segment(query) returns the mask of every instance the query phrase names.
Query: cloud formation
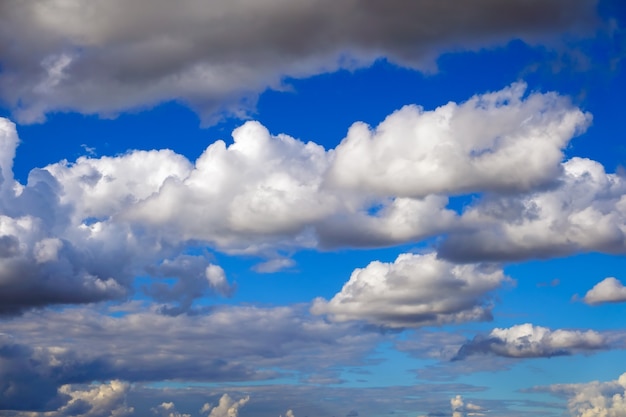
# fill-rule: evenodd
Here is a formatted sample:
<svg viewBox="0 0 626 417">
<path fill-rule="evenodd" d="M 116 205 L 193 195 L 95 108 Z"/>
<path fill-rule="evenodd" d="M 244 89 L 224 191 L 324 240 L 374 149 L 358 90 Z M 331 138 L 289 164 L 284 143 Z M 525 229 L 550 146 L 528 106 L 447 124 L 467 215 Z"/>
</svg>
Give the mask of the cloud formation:
<svg viewBox="0 0 626 417">
<path fill-rule="evenodd" d="M 359 123 L 352 126 L 346 138 L 337 146 L 329 173 L 330 180 L 340 186 L 377 193 L 385 196 L 422 197 L 432 194 L 460 194 L 481 191 L 502 191 L 509 192 L 529 190 L 551 183 L 560 173 L 564 147 L 571 138 L 585 130 L 591 121 L 591 116 L 573 107 L 567 99 L 554 94 L 531 94 L 525 98 L 526 87 L 525 83 L 517 83 L 498 92 L 477 95 L 461 104 L 449 103 L 432 111 L 425 111 L 417 106 L 407 106 L 391 115 L 372 131 L 365 124 Z M 482 124 L 478 120 L 489 121 Z"/>
<path fill-rule="evenodd" d="M 535 387 L 530 391 L 541 392 L 548 392 L 568 398 L 568 407 L 572 417 L 595 417 L 599 416 L 614 417 L 621 417 L 626 415 L 626 373 L 620 376 L 617 380 L 605 382 L 596 381 L 588 383 L 572 384 L 557 384 L 545 387 Z"/>
<path fill-rule="evenodd" d="M 546 258 L 586 251 L 621 253 L 626 250 L 626 179 L 620 175 L 606 173 L 604 167 L 598 162 L 583 158 L 575 157 L 563 162 L 563 174 L 558 178 L 556 186 L 516 195 L 494 195 L 486 196 L 465 210 L 461 218 L 462 227 L 447 236 L 439 248 L 440 256 L 457 261 L 488 260 L 518 260 L 532 258 Z"/>
<path fill-rule="evenodd" d="M 462 345 L 452 360 L 462 360 L 474 355 L 493 355 L 511 358 L 527 358 L 548 357 L 564 355 L 570 355 L 576 353 L 586 353 L 609 348 L 609 342 L 607 338 L 598 332 L 591 330 L 586 331 L 557 329 L 551 330 L 547 328 L 526 323 L 508 328 L 495 328 L 486 336 L 478 336 Z"/>
<path fill-rule="evenodd" d="M 163 1 L 133 0 L 95 1 L 91 3 L 47 1 L 31 3 L 9 0 L 0 5 L 0 63 L 3 69 L 0 79 L 0 98 L 10 106 L 15 117 L 22 122 L 42 121 L 47 112 L 72 110 L 88 114 L 112 115 L 125 110 L 150 106 L 169 100 L 186 102 L 210 122 L 223 113 L 241 116 L 253 107 L 257 94 L 267 88 L 280 88 L 284 77 L 304 77 L 341 68 L 364 67 L 380 56 L 410 67 L 432 68 L 434 59 L 445 50 L 501 45 L 516 37 L 529 41 L 554 38 L 563 31 L 579 33 L 596 25 L 596 0 L 512 0 L 504 4 L 496 0 L 474 0 L 456 4 L 427 0 L 409 3 L 398 0 L 384 2 L 368 1 L 339 3 L 328 0 L 272 0 L 254 4 L 221 0 L 207 8 L 200 0 L 186 0 L 176 5 Z"/>
<path fill-rule="evenodd" d="M 41 413 L 24 413 L 23 417 L 72 417 L 76 416 L 87 417 L 100 417 L 104 416 L 119 417 L 130 417 L 134 415 L 134 408 L 127 405 L 126 398 L 128 392 L 130 388 L 130 384 L 117 380 L 113 380 L 108 383 L 98 384 L 93 384 L 85 388 L 74 387 L 71 385 L 65 385 L 59 388 L 59 393 L 70 398 L 68 402 L 56 411 Z"/>
<path fill-rule="evenodd" d="M 213 407 L 208 403 L 204 405 L 201 411 L 204 412 L 209 412 L 208 417 L 237 417 L 239 414 L 239 409 L 247 404 L 250 399 L 249 395 L 238 400 L 232 399 L 228 394 L 224 394 L 220 399 L 218 404 Z"/>
<path fill-rule="evenodd" d="M 626 288 L 620 281 L 613 277 L 608 277 L 598 283 L 591 289 L 587 292 L 583 299 L 586 304 L 593 305 L 598 305 L 608 303 L 613 303 L 626 302 Z"/>
<path fill-rule="evenodd" d="M 499 287 L 507 278 L 500 268 L 490 265 L 456 265 L 437 258 L 436 253 L 427 254 L 401 254 L 393 263 L 373 262 L 364 268 L 356 269 L 342 289 L 329 301 L 317 297 L 310 310 L 315 314 L 325 314 L 335 321 L 363 320 L 373 324 L 388 327 L 414 327 L 487 320 L 491 320 L 491 306 L 488 302 L 488 293 Z"/>
<path fill-rule="evenodd" d="M 0 131 L 0 167 L 3 179 L 0 189 L 0 265 L 4 270 L 1 314 L 17 314 L 28 308 L 57 304 L 74 304 L 126 298 L 132 293 L 135 276 L 149 276 L 153 279 L 143 292 L 164 304 L 163 313 L 178 314 L 192 311 L 198 297 L 214 294 L 228 296 L 235 290 L 208 253 L 191 256 L 183 254 L 188 246 L 202 246 L 231 254 L 252 254 L 266 259 L 255 270 L 268 273 L 294 264 L 283 255 L 303 248 L 366 247 L 400 244 L 442 235 L 440 255 L 455 260 L 509 259 L 561 254 L 583 249 L 617 252 L 623 250 L 626 186 L 620 176 L 605 173 L 600 164 L 575 157 L 561 165 L 562 151 L 573 136 L 585 130 L 591 118 L 554 93 L 525 93 L 525 85 L 519 82 L 500 91 L 478 95 L 461 104 L 452 103 L 428 112 L 413 106 L 398 110 L 373 130 L 357 122 L 337 148 L 328 150 L 313 142 L 306 143 L 284 134 L 273 135 L 258 122 L 248 122 L 233 131 L 233 144 L 219 140 L 211 144 L 194 163 L 169 150 L 135 151 L 112 157 L 80 157 L 74 164 L 63 161 L 32 171 L 25 186 L 13 179 L 12 162 L 19 141 L 13 123 L 3 118 Z M 469 192 L 490 194 L 477 200 L 460 217 L 448 207 L 448 195 Z M 371 169 L 367 171 L 354 166 L 354 160 Z M 527 166 L 528 152 L 533 155 L 531 169 Z M 163 280 L 175 279 L 173 286 Z"/>
<path fill-rule="evenodd" d="M 59 311 L 30 312 L 3 323 L 4 336 L 0 345 L 0 409 L 56 409 L 63 396 L 56 391 L 61 385 L 86 383 L 118 378 L 131 383 L 170 380 L 206 382 L 232 382 L 270 380 L 288 374 L 305 380 L 309 375 L 338 366 L 357 366 L 365 363 L 367 353 L 382 338 L 378 333 L 364 332 L 357 326 L 330 323 L 307 314 L 303 307 L 260 308 L 256 307 L 218 307 L 193 315 L 160 315 L 157 306 L 136 306 L 132 303 L 127 311 L 119 308 L 100 313 L 88 308 L 72 308 Z"/>
</svg>

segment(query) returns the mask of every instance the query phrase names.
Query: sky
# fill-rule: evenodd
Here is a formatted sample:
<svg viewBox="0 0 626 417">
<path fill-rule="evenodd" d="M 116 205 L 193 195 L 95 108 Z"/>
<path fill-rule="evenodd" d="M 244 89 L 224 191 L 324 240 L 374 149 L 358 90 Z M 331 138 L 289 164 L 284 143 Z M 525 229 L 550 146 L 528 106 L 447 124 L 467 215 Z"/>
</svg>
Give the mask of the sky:
<svg viewBox="0 0 626 417">
<path fill-rule="evenodd" d="M 0 417 L 447 417 L 626 417 L 626 161 L 626 3 L 621 0 L 212 0 L 5 0 L 0 3 Z"/>
</svg>

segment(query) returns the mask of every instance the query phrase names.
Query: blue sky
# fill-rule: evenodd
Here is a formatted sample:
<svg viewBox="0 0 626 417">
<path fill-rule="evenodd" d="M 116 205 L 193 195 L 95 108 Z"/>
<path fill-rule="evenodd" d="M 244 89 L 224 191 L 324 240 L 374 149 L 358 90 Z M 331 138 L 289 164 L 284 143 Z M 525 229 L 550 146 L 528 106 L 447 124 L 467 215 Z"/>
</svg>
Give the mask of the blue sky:
<svg viewBox="0 0 626 417">
<path fill-rule="evenodd" d="M 626 416 L 626 338 L 626 190 L 624 126 L 626 79 L 626 8 L 621 0 L 324 1 L 148 1 L 5 1 L 0 7 L 0 415 L 13 417 L 122 416 L 216 417 L 543 416 Z"/>
</svg>

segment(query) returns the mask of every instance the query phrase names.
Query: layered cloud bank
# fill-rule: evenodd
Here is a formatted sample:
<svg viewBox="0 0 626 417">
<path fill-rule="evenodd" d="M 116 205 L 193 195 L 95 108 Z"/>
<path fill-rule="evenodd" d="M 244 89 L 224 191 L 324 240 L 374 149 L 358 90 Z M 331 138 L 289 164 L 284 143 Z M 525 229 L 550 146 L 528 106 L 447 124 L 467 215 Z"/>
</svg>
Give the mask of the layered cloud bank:
<svg viewBox="0 0 626 417">
<path fill-rule="evenodd" d="M 220 0 L 207 9 L 200 0 L 185 0 L 175 5 L 166 1 L 137 0 L 125 1 L 62 2 L 51 0 L 32 2 L 9 0 L 0 4 L 0 51 L 2 71 L 0 75 L 0 98 L 11 107 L 15 116 L 22 122 L 41 121 L 48 112 L 69 110 L 109 115 L 133 108 L 141 108 L 169 100 L 185 101 L 200 113 L 205 120 L 213 120 L 223 113 L 241 115 L 252 108 L 257 94 L 269 87 L 279 88 L 284 77 L 304 77 L 335 69 L 365 66 L 381 56 L 410 67 L 432 68 L 434 59 L 445 50 L 501 45 L 516 37 L 529 41 L 554 38 L 564 31 L 574 34 L 592 28 L 596 22 L 596 0 L 514 0 L 503 3 L 496 0 L 472 0 L 457 4 L 426 0 L 408 4 L 403 1 L 351 1 L 339 3 L 327 0 L 273 0 L 260 3 Z"/>
<path fill-rule="evenodd" d="M 64 161 L 31 171 L 26 185 L 13 180 L 12 161 L 19 140 L 13 123 L 2 118 L 0 133 L 2 181 L 0 188 L 0 262 L 4 271 L 1 314 L 14 314 L 30 307 L 127 298 L 135 276 L 149 276 L 153 279 L 144 292 L 163 304 L 163 312 L 176 315 L 191 310 L 196 299 L 210 294 L 231 295 L 234 290 L 223 270 L 207 255 L 184 254 L 188 246 L 202 246 L 232 254 L 252 254 L 268 260 L 256 268 L 263 273 L 294 265 L 283 253 L 304 248 L 388 246 L 440 236 L 437 256 L 454 261 L 475 262 L 557 256 L 581 251 L 624 252 L 626 237 L 626 183 L 621 176 L 606 173 L 599 163 L 577 157 L 561 163 L 564 149 L 572 138 L 586 129 L 592 118 L 555 93 L 525 93 L 525 85 L 517 83 L 500 91 L 475 96 L 462 104 L 451 103 L 430 111 L 410 105 L 394 113 L 374 129 L 357 122 L 337 148 L 328 150 L 312 142 L 305 143 L 283 134 L 275 136 L 257 122 L 248 122 L 234 131 L 232 144 L 217 140 L 194 163 L 169 150 L 133 151 L 120 156 L 96 158 L 80 157 L 74 164 Z M 481 296 L 496 285 L 482 285 L 480 267 L 468 266 L 456 276 L 450 263 L 448 275 L 467 281 L 472 294 L 429 307 L 415 299 L 404 304 L 407 310 L 388 322 L 439 323 L 465 321 L 459 314 L 487 318 L 489 310 L 481 306 Z M 448 207 L 448 196 L 474 192 L 478 197 L 459 214 Z M 339 317 L 360 316 L 330 301 L 322 310 Z M 391 278 L 379 282 L 392 299 L 396 286 Z M 360 318 L 379 324 L 387 323 L 373 310 Z M 365 294 L 349 296 L 358 306 Z M 355 282 L 365 280 L 366 273 L 354 275 Z M 174 286 L 162 284 L 164 279 L 175 279 Z"/>
</svg>

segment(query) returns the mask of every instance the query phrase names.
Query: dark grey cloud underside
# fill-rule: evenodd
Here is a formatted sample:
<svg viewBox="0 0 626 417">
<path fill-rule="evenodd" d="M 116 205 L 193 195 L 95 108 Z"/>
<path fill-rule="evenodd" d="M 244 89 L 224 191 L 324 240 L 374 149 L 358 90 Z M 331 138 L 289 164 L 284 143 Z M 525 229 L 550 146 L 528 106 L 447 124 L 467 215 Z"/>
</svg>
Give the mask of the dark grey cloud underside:
<svg viewBox="0 0 626 417">
<path fill-rule="evenodd" d="M 0 63 L 4 70 L 0 77 L 0 95 L 25 120 L 34 120 L 49 111 L 61 109 L 106 114 L 174 99 L 186 101 L 206 116 L 239 102 L 241 98 L 277 84 L 283 76 L 307 76 L 344 66 L 363 65 L 382 55 L 404 65 L 422 67 L 431 65 L 435 57 L 443 51 L 503 44 L 514 37 L 533 42 L 567 31 L 581 32 L 597 24 L 596 0 L 471 0 L 461 2 L 450 0 L 389 1 L 273 0 L 254 2 L 224 0 L 212 2 L 210 8 L 197 0 L 177 2 L 138 0 L 82 3 L 74 7 L 50 2 L 24 2 L 11 0 L 0 3 Z M 63 68 L 61 77 L 46 84 L 47 70 L 62 53 L 71 56 L 71 63 Z"/>
</svg>

